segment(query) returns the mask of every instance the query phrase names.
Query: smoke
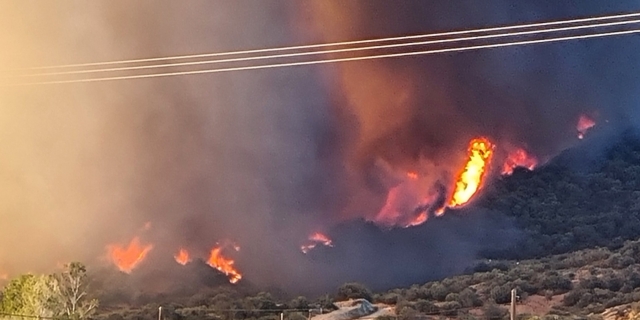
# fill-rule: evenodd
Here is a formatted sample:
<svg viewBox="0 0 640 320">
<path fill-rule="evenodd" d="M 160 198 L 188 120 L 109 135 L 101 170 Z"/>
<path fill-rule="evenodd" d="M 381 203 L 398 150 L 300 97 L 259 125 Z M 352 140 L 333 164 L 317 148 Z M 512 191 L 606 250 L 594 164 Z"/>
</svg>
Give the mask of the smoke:
<svg viewBox="0 0 640 320">
<path fill-rule="evenodd" d="M 472 52 L 348 63 L 332 66 L 334 77 L 332 95 L 342 117 L 355 128 L 344 160 L 365 185 L 375 176 L 385 193 L 390 183 L 380 181 L 378 163 L 384 162 L 388 172 L 420 172 L 422 181 L 436 191 L 442 183 L 451 184 L 451 178 L 464 163 L 468 141 L 473 137 L 486 136 L 497 145 L 498 162 L 516 148 L 523 148 L 543 162 L 578 142 L 575 126 L 581 114 L 597 115 L 598 127 L 625 127 L 638 119 L 637 102 L 638 81 L 636 56 L 637 37 L 623 38 L 483 50 Z M 317 38 L 327 42 L 345 39 L 367 39 L 452 30 L 460 30 L 537 21 L 546 21 L 632 11 L 635 7 L 629 1 L 605 7 L 595 2 L 581 3 L 578 10 L 574 3 L 514 4 L 507 1 L 475 2 L 405 2 L 401 5 L 376 1 L 353 1 L 348 4 L 326 1 L 307 4 L 309 27 Z M 423 187 L 423 197 L 429 197 L 428 188 Z"/>
<path fill-rule="evenodd" d="M 392 188 L 399 187 L 398 206 L 403 209 L 388 225 L 409 223 L 415 215 L 412 205 L 433 209 L 465 159 L 468 140 L 479 135 L 487 136 L 501 148 L 523 147 L 543 160 L 578 142 L 574 125 L 581 113 L 598 114 L 596 127 L 638 121 L 638 37 L 632 37 L 482 51 L 457 54 L 348 63 L 337 65 L 128 81 L 0 89 L 0 175 L 3 179 L 0 192 L 0 269 L 12 273 L 47 270 L 61 262 L 75 259 L 105 265 L 105 245 L 127 242 L 137 235 L 155 247 L 138 272 L 168 268 L 180 272 L 169 258 L 183 246 L 202 259 L 217 242 L 230 239 L 242 247 L 235 257 L 245 279 L 260 286 L 274 285 L 299 291 L 324 290 L 346 280 L 358 280 L 384 287 L 430 279 L 463 270 L 480 250 L 515 237 L 510 222 L 493 213 L 471 211 L 459 216 L 434 219 L 416 228 L 385 230 L 357 221 L 378 220 Z M 401 4 L 379 1 L 315 1 L 304 3 L 276 0 L 219 2 L 96 1 L 70 4 L 15 0 L 0 15 L 0 62 L 7 68 L 236 50 L 411 34 L 631 11 L 633 4 L 564 3 L 514 4 L 506 0 L 477 3 L 406 1 Z M 301 254 L 298 246 L 314 231 L 329 232 L 336 248 L 318 248 L 309 255 Z M 416 172 L 417 180 L 407 179 L 407 172 Z"/>
<path fill-rule="evenodd" d="M 104 261 L 105 246 L 109 243 L 126 243 L 136 234 L 155 245 L 151 254 L 172 256 L 181 245 L 204 257 L 215 243 L 228 238 L 236 242 L 250 255 L 254 249 L 262 270 L 274 270 L 277 261 L 264 255 L 277 255 L 280 225 L 287 223 L 283 238 L 304 239 L 308 230 L 301 228 L 313 213 L 314 207 L 308 199 L 316 193 L 305 185 L 316 186 L 321 164 L 315 159 L 316 147 L 324 134 L 327 115 L 322 98 L 321 86 L 313 85 L 313 72 L 303 69 L 221 75 L 217 77 L 170 78 L 157 81 L 125 82 L 18 88 L 2 91 L 2 141 L 5 146 L 1 169 L 4 177 L 0 233 L 4 244 L 0 249 L 1 267 L 11 273 L 45 269 L 61 261 L 73 259 Z M 4 65 L 46 65 L 280 46 L 290 43 L 294 36 L 286 19 L 289 7 L 271 0 L 258 6 L 246 3 L 218 4 L 203 1 L 187 6 L 172 3 L 130 2 L 122 1 L 117 4 L 102 2 L 84 3 L 79 6 L 22 2 L 12 2 L 11 19 L 3 19 L 3 41 L 14 44 L 3 56 Z M 250 249 L 262 239 L 274 247 Z M 14 17 L 17 12 L 25 16 L 25 20 Z M 152 227 L 142 230 L 147 221 Z"/>
</svg>

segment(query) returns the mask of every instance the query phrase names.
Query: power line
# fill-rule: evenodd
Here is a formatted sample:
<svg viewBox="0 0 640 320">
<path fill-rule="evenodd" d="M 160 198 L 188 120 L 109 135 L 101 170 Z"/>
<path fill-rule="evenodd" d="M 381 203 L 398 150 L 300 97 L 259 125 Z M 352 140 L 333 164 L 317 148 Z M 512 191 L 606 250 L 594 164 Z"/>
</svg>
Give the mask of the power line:
<svg viewBox="0 0 640 320">
<path fill-rule="evenodd" d="M 444 39 L 403 43 L 339 49 L 312 51 L 294 53 L 248 57 L 210 60 L 161 64 L 97 69 L 78 70 L 20 75 L 20 77 L 54 76 L 76 74 L 139 70 L 183 66 L 187 66 L 233 62 L 239 62 L 281 58 L 286 58 L 302 56 L 349 52 L 379 49 L 386 49 L 413 46 L 465 41 L 489 39 L 527 35 L 542 34 L 554 32 L 576 30 L 624 25 L 640 23 L 640 19 L 635 20 L 631 20 L 594 24 L 536 30 L 503 33 L 487 35 Z"/>
<path fill-rule="evenodd" d="M 419 51 L 352 57 L 285 63 L 238 67 L 198 70 L 149 74 L 93 78 L 66 80 L 46 81 L 14 84 L 19 86 L 57 84 L 80 83 L 120 80 L 151 78 L 174 76 L 202 74 L 249 70 L 268 69 L 287 67 L 322 64 L 344 62 L 370 60 L 397 57 L 402 57 L 454 52 L 461 52 L 482 49 L 506 47 L 533 44 L 548 43 L 565 41 L 583 39 L 597 38 L 629 34 L 640 33 L 640 29 L 629 30 L 601 33 L 533 40 L 511 42 L 460 47 Z"/>
<path fill-rule="evenodd" d="M 568 24 L 636 17 L 640 16 L 640 12 L 620 14 L 584 18 L 525 24 L 485 28 L 463 30 L 426 34 L 382 38 L 317 44 L 269 48 L 225 52 L 209 53 L 149 58 L 110 61 L 46 66 L 26 68 L 19 70 L 37 70 L 81 67 L 107 65 L 161 61 L 168 60 L 191 59 L 220 56 L 250 54 L 280 51 L 284 51 L 319 48 L 333 46 L 339 46 L 381 42 L 407 40 L 436 37 L 459 35 L 464 34 L 510 30 L 522 28 L 542 27 L 563 24 Z"/>
</svg>

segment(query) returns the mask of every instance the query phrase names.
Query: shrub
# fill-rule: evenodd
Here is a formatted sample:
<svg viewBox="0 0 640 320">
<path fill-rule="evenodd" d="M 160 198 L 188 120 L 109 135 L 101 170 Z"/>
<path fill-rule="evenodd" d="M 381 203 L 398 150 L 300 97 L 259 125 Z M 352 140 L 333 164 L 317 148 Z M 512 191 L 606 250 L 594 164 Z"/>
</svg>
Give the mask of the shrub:
<svg viewBox="0 0 640 320">
<path fill-rule="evenodd" d="M 450 293 L 446 296 L 445 301 L 459 301 L 459 294 L 457 293 Z"/>
<path fill-rule="evenodd" d="M 587 290 L 581 289 L 577 289 L 569 292 L 564 296 L 563 301 L 563 305 L 568 306 L 573 306 L 577 304 L 580 300 L 583 295 L 587 293 Z"/>
<path fill-rule="evenodd" d="M 379 295 L 375 300 L 378 302 L 386 304 L 397 304 L 399 299 L 399 295 L 396 293 L 385 293 L 387 294 Z"/>
<path fill-rule="evenodd" d="M 365 299 L 369 301 L 373 301 L 372 294 L 364 285 L 357 283 L 346 283 L 338 288 L 338 292 L 335 298 L 339 301 L 343 300 L 356 299 Z"/>
<path fill-rule="evenodd" d="M 405 301 L 400 301 L 396 307 L 396 312 L 399 320 L 407 320 L 415 318 L 419 315 L 419 312 L 415 309 L 414 304 L 409 303 Z"/>
<path fill-rule="evenodd" d="M 440 284 L 436 284 L 430 288 L 431 296 L 435 299 L 439 301 L 445 301 L 446 297 L 450 292 L 449 291 L 444 285 Z"/>
<path fill-rule="evenodd" d="M 413 304 L 413 308 L 414 308 L 418 311 L 425 314 L 436 314 L 439 312 L 439 308 L 435 304 L 431 302 L 426 300 L 420 299 Z"/>
<path fill-rule="evenodd" d="M 552 275 L 544 278 L 542 281 L 541 285 L 543 289 L 550 290 L 557 294 L 563 293 L 568 291 L 572 289 L 572 283 L 570 279 L 566 277 L 559 275 Z"/>
<path fill-rule="evenodd" d="M 455 301 L 447 301 L 449 302 L 442 303 L 440 306 L 441 311 L 442 315 L 447 316 L 452 316 L 456 315 L 458 310 L 461 308 L 461 304 L 459 302 Z"/>
<path fill-rule="evenodd" d="M 460 292 L 458 296 L 458 300 L 462 306 L 466 308 L 471 307 L 477 307 L 482 306 L 482 302 L 478 295 L 472 290 L 468 288 Z"/>
<path fill-rule="evenodd" d="M 509 303 L 511 299 L 511 291 L 510 287 L 506 285 L 501 285 L 503 286 L 498 286 L 491 289 L 490 294 L 491 298 L 497 303 L 500 304 Z"/>
<path fill-rule="evenodd" d="M 483 315 L 486 320 L 501 320 L 505 318 L 508 314 L 508 311 L 504 308 L 501 307 L 494 304 L 488 304 L 483 310 Z"/>
<path fill-rule="evenodd" d="M 303 296 L 299 296 L 299 297 L 293 299 L 289 304 L 290 308 L 295 309 L 308 309 L 310 308 L 308 299 L 307 298 Z"/>
</svg>

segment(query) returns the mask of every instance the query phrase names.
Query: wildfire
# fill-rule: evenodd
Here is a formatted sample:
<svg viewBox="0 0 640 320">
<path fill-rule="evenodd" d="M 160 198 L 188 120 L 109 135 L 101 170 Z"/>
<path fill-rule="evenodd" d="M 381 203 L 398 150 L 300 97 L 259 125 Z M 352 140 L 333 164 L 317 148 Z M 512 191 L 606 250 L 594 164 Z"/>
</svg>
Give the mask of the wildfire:
<svg viewBox="0 0 640 320">
<path fill-rule="evenodd" d="M 308 253 L 311 249 L 315 248 L 318 244 L 321 244 L 328 247 L 333 247 L 333 244 L 331 239 L 330 239 L 325 235 L 319 232 L 316 232 L 311 235 L 310 235 L 308 239 L 310 241 L 306 244 L 301 246 L 301 249 L 304 254 Z"/>
<path fill-rule="evenodd" d="M 425 222 L 428 218 L 427 212 L 425 211 L 423 211 L 411 221 L 409 222 L 408 227 L 411 226 L 416 226 L 421 224 Z"/>
<path fill-rule="evenodd" d="M 578 132 L 578 137 L 579 139 L 583 139 L 586 132 L 596 124 L 595 120 L 586 115 L 582 114 L 579 118 L 577 123 L 576 128 Z"/>
<path fill-rule="evenodd" d="M 187 263 L 191 262 L 191 259 L 189 253 L 186 249 L 181 248 L 178 253 L 174 256 L 176 262 L 182 265 L 186 265 Z"/>
<path fill-rule="evenodd" d="M 384 205 L 381 209 L 374 221 L 384 224 L 388 225 L 392 225 L 398 220 L 401 215 L 399 207 L 401 202 L 402 196 L 406 194 L 406 190 L 402 189 L 403 185 L 399 185 L 392 188 L 388 191 L 387 198 Z M 310 237 L 309 241 L 310 240 L 314 241 Z"/>
<path fill-rule="evenodd" d="M 448 207 L 457 207 L 463 205 L 469 201 L 472 197 L 481 187 L 488 167 L 492 158 L 494 145 L 485 137 L 472 139 L 469 144 L 468 153 L 469 158 L 463 170 L 457 176 L 455 187 L 447 204 Z M 439 212 L 443 212 L 442 208 Z"/>
<path fill-rule="evenodd" d="M 418 179 L 418 174 L 415 172 L 407 172 L 407 177 L 410 179 L 414 179 L 412 180 Z"/>
<path fill-rule="evenodd" d="M 530 155 L 523 149 L 517 149 L 509 153 L 503 165 L 502 174 L 505 175 L 510 175 L 516 167 L 523 167 L 528 169 L 533 170 L 538 163 L 538 160 L 534 156 Z"/>
<path fill-rule="evenodd" d="M 221 252 L 223 247 L 221 246 L 215 246 L 211 251 L 207 264 L 223 273 L 229 277 L 229 282 L 233 284 L 237 283 L 238 281 L 242 279 L 242 275 L 238 270 L 234 268 L 234 260 L 224 257 Z M 232 246 L 234 250 L 238 251 L 239 247 L 236 245 Z"/>
<path fill-rule="evenodd" d="M 122 272 L 129 273 L 139 265 L 144 260 L 146 256 L 153 247 L 151 244 L 146 245 L 142 245 L 138 237 L 134 237 L 126 248 L 119 245 L 108 245 L 107 248 L 109 256 L 112 261 Z"/>
</svg>

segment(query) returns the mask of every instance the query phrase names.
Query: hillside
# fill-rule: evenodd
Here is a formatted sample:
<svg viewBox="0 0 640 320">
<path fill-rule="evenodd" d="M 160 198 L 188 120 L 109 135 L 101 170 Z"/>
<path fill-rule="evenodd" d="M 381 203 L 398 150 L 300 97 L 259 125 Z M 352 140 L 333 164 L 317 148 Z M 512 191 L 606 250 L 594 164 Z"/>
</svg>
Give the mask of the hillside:
<svg viewBox="0 0 640 320">
<path fill-rule="evenodd" d="M 313 312 L 332 310 L 332 301 L 353 298 L 364 298 L 376 303 L 395 306 L 398 318 L 408 319 L 427 314 L 472 318 L 499 318 L 505 316 L 507 310 L 499 305 L 508 303 L 510 290 L 516 288 L 521 299 L 518 308 L 520 314 L 573 316 L 599 315 L 608 308 L 640 301 L 640 240 L 640 184 L 640 139 L 635 131 L 628 131 L 615 138 L 616 142 L 604 148 L 598 148 L 588 141 L 580 147 L 568 150 L 535 171 L 519 170 L 488 187 L 476 206 L 510 216 L 524 232 L 519 242 L 508 250 L 483 252 L 486 259 L 468 270 L 467 274 L 436 281 L 374 294 L 359 284 L 344 284 L 335 295 L 328 295 L 314 301 L 301 297 L 288 301 L 265 292 L 257 293 L 231 287 L 224 287 L 207 291 L 184 299 L 175 299 L 165 308 L 165 317 L 179 319 L 211 318 L 222 319 L 276 319 L 282 311 L 290 318 L 307 318 Z M 118 306 L 117 311 L 104 311 L 99 318 L 117 319 L 128 318 L 147 318 L 157 306 L 140 307 L 127 311 Z"/>
<path fill-rule="evenodd" d="M 532 172 L 517 170 L 512 176 L 506 177 L 488 187 L 478 206 L 505 214 L 514 218 L 517 226 L 525 231 L 522 239 L 515 248 L 505 251 L 485 252 L 484 257 L 489 258 L 522 259 L 542 257 L 546 255 L 564 253 L 597 246 L 618 247 L 626 240 L 637 238 L 640 234 L 640 139 L 636 131 L 627 131 L 614 138 L 615 143 L 603 148 L 600 141 L 585 141 L 584 145 L 568 150 L 545 165 Z"/>
<path fill-rule="evenodd" d="M 640 185 L 640 139 L 635 131 L 628 131 L 616 138 L 616 142 L 598 150 L 587 141 L 579 147 L 567 151 L 534 171 L 518 170 L 487 187 L 475 206 L 484 210 L 511 217 L 515 225 L 524 232 L 514 246 L 505 250 L 485 251 L 481 260 L 464 274 L 436 281 L 375 293 L 356 283 L 343 284 L 336 293 L 316 298 L 292 297 L 275 289 L 268 292 L 261 292 L 249 285 L 229 285 L 221 275 L 206 273 L 193 272 L 199 280 L 184 278 L 183 293 L 177 296 L 152 295 L 127 289 L 125 279 L 116 274 L 95 282 L 93 295 L 103 302 L 94 318 L 107 320 L 138 319 L 157 319 L 158 307 L 162 306 L 164 319 L 218 319 L 222 320 L 243 319 L 278 320 L 282 314 L 288 319 L 301 320 L 336 309 L 334 302 L 362 298 L 382 306 L 395 307 L 395 315 L 385 315 L 405 320 L 430 315 L 471 319 L 500 319 L 505 317 L 510 290 L 516 288 L 520 297 L 518 308 L 521 319 L 530 318 L 526 315 L 564 317 L 599 317 L 604 313 L 608 319 L 619 319 L 617 308 L 631 310 L 630 304 L 640 301 Z M 121 286 L 122 290 L 106 290 L 101 281 L 116 287 Z M 208 280 L 212 285 L 190 286 Z M 138 279 L 142 283 L 152 283 L 146 279 Z M 621 314 L 638 315 L 634 312 Z"/>
<path fill-rule="evenodd" d="M 387 303 L 396 303 L 399 316 L 410 315 L 417 312 L 459 315 L 464 314 L 479 316 L 494 304 L 507 304 L 510 299 L 510 289 L 516 288 L 521 299 L 518 305 L 519 313 L 541 315 L 549 314 L 562 315 L 581 315 L 600 314 L 607 308 L 640 301 L 640 241 L 629 241 L 616 251 L 605 248 L 586 249 L 568 254 L 556 255 L 540 259 L 519 261 L 484 261 L 477 264 L 469 274 L 453 277 L 408 288 L 392 290 L 375 296 L 377 300 Z"/>
<path fill-rule="evenodd" d="M 520 300 L 517 307 L 521 320 L 535 316 L 553 315 L 557 318 L 578 316 L 587 317 L 599 316 L 609 308 L 623 306 L 640 301 L 640 240 L 626 242 L 618 249 L 599 248 L 589 249 L 537 259 L 518 261 L 481 261 L 467 274 L 376 294 L 372 293 L 362 285 L 353 283 L 342 285 L 335 294 L 322 297 L 313 301 L 300 297 L 287 301 L 264 292 L 248 295 L 242 294 L 231 287 L 220 288 L 205 295 L 198 295 L 182 301 L 178 300 L 163 305 L 164 319 L 279 319 L 281 312 L 289 319 L 304 319 L 311 315 L 334 310 L 333 301 L 364 298 L 380 305 L 395 306 L 395 314 L 400 319 L 413 319 L 427 314 L 469 319 L 505 318 L 511 288 L 517 289 Z M 149 304 L 138 308 L 133 307 L 101 312 L 97 319 L 154 319 L 157 315 L 158 304 Z"/>
</svg>

